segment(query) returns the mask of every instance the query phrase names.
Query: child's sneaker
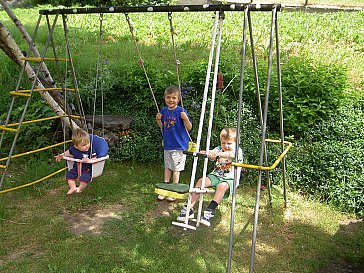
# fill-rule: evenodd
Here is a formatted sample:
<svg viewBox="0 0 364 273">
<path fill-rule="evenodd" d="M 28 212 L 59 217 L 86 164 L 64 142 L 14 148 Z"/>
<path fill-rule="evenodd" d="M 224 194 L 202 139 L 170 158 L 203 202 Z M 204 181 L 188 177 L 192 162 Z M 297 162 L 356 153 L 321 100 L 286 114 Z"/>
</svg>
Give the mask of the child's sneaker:
<svg viewBox="0 0 364 273">
<path fill-rule="evenodd" d="M 184 222 L 186 217 L 186 212 L 187 208 L 188 207 L 184 206 L 181 211 L 178 217 L 177 216 L 177 221 Z M 191 208 L 189 212 L 189 218 L 194 218 L 194 212 L 192 208 Z"/>
<path fill-rule="evenodd" d="M 157 197 L 157 199 L 161 201 L 165 199 L 166 197 L 162 195 L 159 194 Z"/>
<path fill-rule="evenodd" d="M 213 210 L 209 209 L 206 209 L 204 212 L 204 214 L 200 221 L 200 223 L 206 226 L 210 226 L 212 224 L 210 223 L 212 218 L 214 217 Z"/>
</svg>

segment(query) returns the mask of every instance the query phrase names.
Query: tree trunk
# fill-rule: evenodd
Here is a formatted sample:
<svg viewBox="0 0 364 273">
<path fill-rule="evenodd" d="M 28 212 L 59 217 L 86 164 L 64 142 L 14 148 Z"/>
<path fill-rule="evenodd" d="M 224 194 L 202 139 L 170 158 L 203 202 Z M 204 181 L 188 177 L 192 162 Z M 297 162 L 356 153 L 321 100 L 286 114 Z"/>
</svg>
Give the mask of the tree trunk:
<svg viewBox="0 0 364 273">
<path fill-rule="evenodd" d="M 0 2 L 11 20 L 12 20 L 22 35 L 23 39 L 26 41 L 34 55 L 34 57 L 41 57 L 41 56 L 35 44 L 32 40 L 28 33 L 25 29 L 21 22 L 13 12 L 5 0 L 0 0 Z M 44 86 L 44 87 L 48 88 L 49 87 L 55 87 L 54 82 L 50 73 L 45 63 L 43 62 L 41 63 L 40 64 L 40 68 L 44 73 L 44 78 L 40 78 L 40 80 Z M 63 99 L 61 94 L 57 91 L 53 91 L 50 94 L 57 102 L 64 110 L 66 108 L 65 107 Z M 72 113 L 69 107 L 68 107 L 66 111 L 66 112 L 71 114 Z"/>
<path fill-rule="evenodd" d="M 28 78 L 32 83 L 35 78 L 36 74 L 32 67 L 28 63 L 20 58 L 24 58 L 24 54 L 19 47 L 12 37 L 10 33 L 4 25 L 0 21 L 0 46 L 3 51 L 16 63 L 23 67 L 25 64 L 24 70 Z M 47 91 L 39 92 L 42 97 L 49 105 L 57 115 L 65 115 L 65 112 L 63 110 Z M 44 89 L 44 85 L 37 79 L 35 87 L 37 89 Z M 70 120 L 66 117 L 62 118 L 66 126 L 71 128 Z M 73 128 L 78 128 L 78 125 L 71 121 Z"/>
</svg>

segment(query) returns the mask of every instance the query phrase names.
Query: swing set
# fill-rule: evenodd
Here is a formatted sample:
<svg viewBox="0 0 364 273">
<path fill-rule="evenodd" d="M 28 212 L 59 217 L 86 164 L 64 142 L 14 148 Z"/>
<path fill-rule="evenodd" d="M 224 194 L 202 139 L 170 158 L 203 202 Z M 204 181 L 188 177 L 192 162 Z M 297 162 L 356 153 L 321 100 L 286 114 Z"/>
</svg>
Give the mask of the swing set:
<svg viewBox="0 0 364 273">
<path fill-rule="evenodd" d="M 67 21 L 65 15 L 62 15 L 66 46 L 66 50 L 67 58 L 62 58 L 58 57 L 53 38 L 58 15 L 52 25 L 47 15 L 46 20 L 49 33 L 45 46 L 43 54 L 41 56 L 36 48 L 34 42 L 30 43 L 26 56 L 30 56 L 32 52 L 36 57 L 22 57 L 23 65 L 20 73 L 15 91 L 11 91 L 12 98 L 4 124 L 0 125 L 1 134 L 0 141 L 0 149 L 5 139 L 5 132 L 13 133 L 13 140 L 7 157 L 0 158 L 0 162 L 7 162 L 0 165 L 2 172 L 0 182 L 0 194 L 16 190 L 33 185 L 45 180 L 73 167 L 76 163 L 81 171 L 82 161 L 69 157 L 63 157 L 67 162 L 67 166 L 53 172 L 35 181 L 2 190 L 2 185 L 5 180 L 7 171 L 10 167 L 11 160 L 17 158 L 33 154 L 62 146 L 65 152 L 66 146 L 73 140 L 66 140 L 66 123 L 72 129 L 79 126 L 87 131 L 87 126 L 85 116 L 77 83 L 76 75 L 69 45 Z M 62 123 L 63 133 L 63 141 L 49 146 L 13 155 L 20 133 L 24 130 L 24 126 L 31 124 L 60 119 Z M 49 92 L 59 92 L 63 93 L 63 97 L 65 109 L 58 108 L 56 112 L 59 115 L 50 117 L 30 120 L 25 119 L 33 94 L 39 93 L 46 94 Z M 94 94 L 93 117 L 91 136 L 94 129 L 98 83 L 101 77 L 99 69 L 101 60 L 102 20 L 102 16 L 100 16 L 100 33 L 95 85 Z M 15 123 L 10 123 L 12 113 L 15 103 L 16 97 L 24 97 L 26 100 L 19 121 Z M 92 178 L 96 178 L 102 174 L 105 162 L 109 157 L 108 155 L 101 158 L 93 159 L 88 163 L 92 165 Z M 45 88 L 40 79 L 42 78 L 51 77 L 45 62 L 54 62 L 56 73 L 58 76 L 58 83 L 51 78 L 53 86 Z M 67 99 L 73 92 L 78 108 L 79 115 L 74 115 L 67 107 Z M 30 63 L 35 63 L 32 74 L 28 76 L 31 86 L 28 90 L 20 90 L 25 74 L 31 68 Z M 31 41 L 35 41 L 39 26 L 43 15 L 40 15 Z M 67 75 L 69 72 L 72 77 L 72 87 L 67 87 Z M 45 57 L 50 46 L 52 47 L 53 57 Z M 103 118 L 103 93 L 101 96 L 101 110 Z M 62 73 L 61 62 L 65 63 L 64 69 L 64 73 Z M 92 140 L 90 149 L 92 150 Z M 78 124 L 74 121 L 79 120 Z"/>
<path fill-rule="evenodd" d="M 260 195 L 263 172 L 269 172 L 281 164 L 283 181 L 284 199 L 286 207 L 285 156 L 293 144 L 284 140 L 281 77 L 278 31 L 278 19 L 277 14 L 280 9 L 280 4 L 250 4 L 212 5 L 207 4 L 203 5 L 155 6 L 121 7 L 80 8 L 68 9 L 41 10 L 35 33 L 36 33 L 42 16 L 46 16 L 49 31 L 49 35 L 43 57 L 36 59 L 42 64 L 49 58 L 45 58 L 48 46 L 52 42 L 54 57 L 50 59 L 57 64 L 62 60 L 70 63 L 76 97 L 79 98 L 79 94 L 72 61 L 67 34 L 67 14 L 85 14 L 98 13 L 102 19 L 102 14 L 119 13 L 124 13 L 131 33 L 139 60 L 138 61 L 143 70 L 158 112 L 160 112 L 135 37 L 133 28 L 130 22 L 129 13 L 146 12 L 167 12 L 170 24 L 170 28 L 174 60 L 176 65 L 176 72 L 178 85 L 180 89 L 179 68 L 180 63 L 177 59 L 174 37 L 174 28 L 172 22 L 172 12 L 214 12 L 211 44 L 208 63 L 196 143 L 191 151 L 186 151 L 188 155 L 193 156 L 193 163 L 190 181 L 190 185 L 182 184 L 171 185 L 163 183 L 157 184 L 155 188 L 156 193 L 180 199 L 188 198 L 186 211 L 190 210 L 192 193 L 196 192 L 200 193 L 198 215 L 193 226 L 189 223 L 190 219 L 187 216 L 184 223 L 172 222 L 173 225 L 194 230 L 199 227 L 204 193 L 212 192 L 204 187 L 204 181 L 207 172 L 208 160 L 206 156 L 199 153 L 206 112 L 207 102 L 210 101 L 205 151 L 209 151 L 212 132 L 216 92 L 219 82 L 219 65 L 224 16 L 226 12 L 244 12 L 240 78 L 240 84 L 237 123 L 237 135 L 236 146 L 240 147 L 241 116 L 243 103 L 244 77 L 246 58 L 246 43 L 250 40 L 252 62 L 254 67 L 255 85 L 258 102 L 257 101 L 260 117 L 261 136 L 260 155 L 258 165 L 239 163 L 237 151 L 235 155 L 234 165 L 234 185 L 232 189 L 232 201 L 229 244 L 229 254 L 227 264 L 227 272 L 231 272 L 232 253 L 234 232 L 234 221 L 236 201 L 236 187 L 239 183 L 240 175 L 238 171 L 241 168 L 256 170 L 258 174 L 251 249 L 250 256 L 250 273 L 254 273 L 254 262 L 259 210 Z M 263 12 L 272 12 L 271 20 L 268 59 L 268 68 L 264 104 L 260 100 L 260 90 L 251 16 L 251 12 Z M 266 139 L 268 109 L 274 50 L 275 48 L 276 67 L 278 82 L 278 91 L 280 122 L 280 140 Z M 57 58 L 53 43 L 52 35 L 58 16 L 62 16 L 67 48 L 67 58 L 63 59 Z M 12 152 L 22 124 L 27 124 L 23 120 L 25 112 L 17 125 L 9 124 L 9 117 L 7 117 L 6 123 L 0 127 L 1 131 L 9 131 L 15 133 L 14 142 L 8 157 L 6 165 L 0 165 L 5 171 L 9 166 L 10 159 L 15 157 Z M 33 93 L 37 92 L 52 91 L 37 87 L 37 80 L 39 68 L 29 91 L 19 90 L 20 81 L 14 95 L 27 97 L 26 108 Z M 267 142 L 281 145 L 281 153 L 271 166 L 268 165 Z M 199 159 L 203 159 L 203 183 L 200 189 L 194 188 L 197 168 Z M 53 118 L 69 119 L 76 119 L 69 112 Z M 267 177 L 269 198 L 271 198 L 271 187 L 268 174 Z M 68 87 L 62 85 L 61 89 L 64 94 L 69 93 Z M 55 16 L 54 23 L 50 26 L 49 19 L 50 14 Z M 28 61 L 35 61 L 35 58 L 30 58 L 24 61 L 24 66 L 28 65 Z M 84 126 L 84 114 L 78 117 Z M 100 18 L 100 37 L 102 34 L 102 22 Z M 18 129 L 10 128 L 18 125 Z M 246 35 L 249 30 L 250 38 Z M 0 189 L 4 176 L 4 174 L 0 184 Z M 82 107 L 78 110 L 82 113 Z M 68 142 L 55 145 L 63 145 Z M 210 78 L 213 74 L 212 83 Z"/>
</svg>

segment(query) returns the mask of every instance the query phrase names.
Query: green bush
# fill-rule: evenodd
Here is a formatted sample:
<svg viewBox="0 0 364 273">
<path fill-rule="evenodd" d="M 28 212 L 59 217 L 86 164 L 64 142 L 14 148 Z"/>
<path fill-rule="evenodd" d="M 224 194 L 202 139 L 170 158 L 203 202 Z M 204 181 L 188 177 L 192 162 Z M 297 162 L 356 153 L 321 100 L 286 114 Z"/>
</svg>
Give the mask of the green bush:
<svg viewBox="0 0 364 273">
<path fill-rule="evenodd" d="M 336 115 L 329 120 L 316 125 L 315 128 L 305 133 L 305 137 L 300 142 L 296 143 L 292 152 L 289 156 L 289 171 L 291 179 L 291 183 L 297 190 L 314 195 L 319 199 L 334 205 L 344 211 L 355 213 L 361 217 L 364 217 L 364 156 L 363 152 L 364 148 L 364 114 L 363 110 L 364 104 L 364 100 L 359 100 L 352 103 L 348 102 L 338 111 Z"/>
<path fill-rule="evenodd" d="M 52 144 L 54 129 L 54 119 L 49 121 L 39 122 L 27 124 L 22 126 L 17 142 L 19 145 L 15 148 L 19 148 L 22 146 L 26 146 L 26 149 L 29 150 L 36 149 Z M 28 110 L 24 118 L 24 121 L 32 120 L 54 116 L 54 113 L 50 107 L 41 100 L 38 100 L 33 102 L 29 105 Z M 11 115 L 10 123 L 18 123 L 22 114 L 24 109 L 24 105 L 13 108 Z M 6 132 L 4 136 L 2 147 L 10 147 L 13 141 L 14 137 L 14 133 Z M 0 124 L 5 122 L 7 113 L 3 113 L 0 117 Z M 7 156 L 8 149 L 2 148 L 0 153 Z M 11 128 L 17 128 L 16 126 Z"/>
</svg>

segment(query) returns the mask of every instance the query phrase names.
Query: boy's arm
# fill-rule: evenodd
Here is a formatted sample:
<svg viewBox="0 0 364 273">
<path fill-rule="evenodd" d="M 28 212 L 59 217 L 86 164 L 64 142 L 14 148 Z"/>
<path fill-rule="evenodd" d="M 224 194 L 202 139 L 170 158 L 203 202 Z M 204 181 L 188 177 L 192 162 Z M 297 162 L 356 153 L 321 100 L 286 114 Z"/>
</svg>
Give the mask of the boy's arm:
<svg viewBox="0 0 364 273">
<path fill-rule="evenodd" d="M 92 135 L 92 138 L 94 146 L 92 150 L 91 158 L 96 158 L 105 157 L 108 153 L 108 149 L 109 149 L 107 141 L 103 138 L 95 135 Z"/>
<path fill-rule="evenodd" d="M 181 118 L 183 121 L 185 127 L 189 132 L 192 128 L 192 123 L 190 121 L 186 112 L 182 111 L 181 114 Z"/>
<path fill-rule="evenodd" d="M 63 156 L 72 157 L 72 156 L 69 151 L 68 149 L 67 151 L 63 152 L 65 153 L 57 154 L 59 155 L 55 156 L 55 160 L 57 161 L 61 161 L 63 158 Z"/>
<path fill-rule="evenodd" d="M 218 158 L 234 158 L 235 156 L 235 151 L 222 151 L 215 149 L 211 150 L 210 150 L 208 154 L 209 159 L 214 160 Z"/>
<path fill-rule="evenodd" d="M 162 128 L 162 123 L 161 118 L 162 120 L 162 114 L 161 113 L 157 113 L 156 116 L 156 122 L 159 128 Z"/>
</svg>

